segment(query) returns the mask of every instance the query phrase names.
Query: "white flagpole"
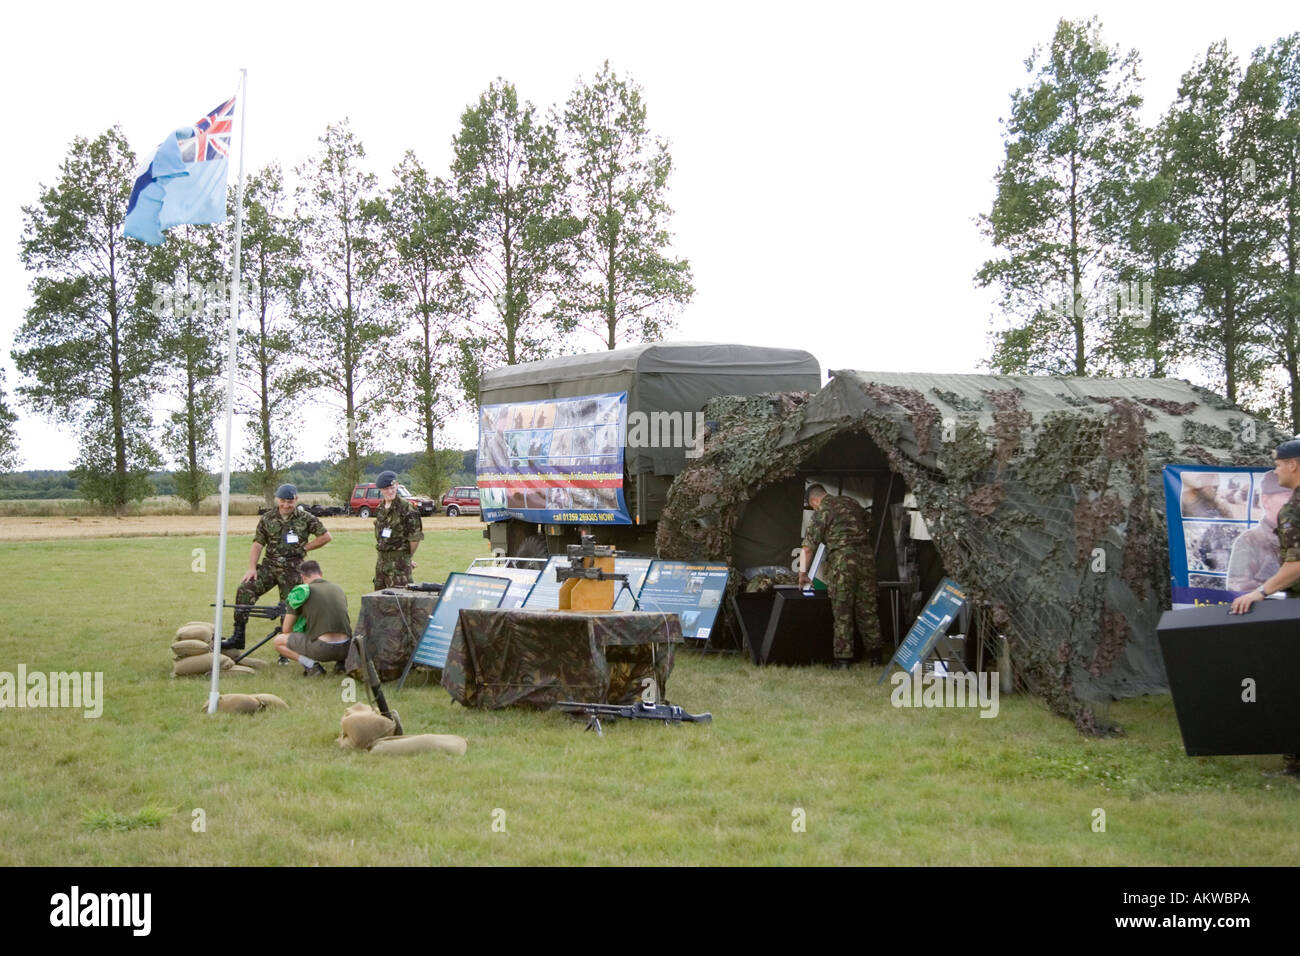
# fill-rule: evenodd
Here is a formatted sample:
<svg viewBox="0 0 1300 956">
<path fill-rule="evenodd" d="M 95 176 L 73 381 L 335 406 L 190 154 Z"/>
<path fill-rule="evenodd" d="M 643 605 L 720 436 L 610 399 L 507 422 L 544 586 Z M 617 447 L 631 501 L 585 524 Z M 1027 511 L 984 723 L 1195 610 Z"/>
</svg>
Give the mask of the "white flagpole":
<svg viewBox="0 0 1300 956">
<path fill-rule="evenodd" d="M 240 290 L 241 249 L 243 216 L 242 199 L 244 175 L 244 134 L 246 119 L 247 70 L 242 68 L 238 106 L 240 114 L 239 145 L 239 167 L 236 196 L 236 218 L 232 276 L 230 292 L 227 391 L 225 413 L 225 442 L 222 480 L 219 549 L 217 568 L 216 601 L 212 666 L 208 713 L 216 713 L 219 697 L 220 651 L 222 631 L 230 486 L 233 409 L 237 364 L 238 330 L 241 297 Z"/>
</svg>

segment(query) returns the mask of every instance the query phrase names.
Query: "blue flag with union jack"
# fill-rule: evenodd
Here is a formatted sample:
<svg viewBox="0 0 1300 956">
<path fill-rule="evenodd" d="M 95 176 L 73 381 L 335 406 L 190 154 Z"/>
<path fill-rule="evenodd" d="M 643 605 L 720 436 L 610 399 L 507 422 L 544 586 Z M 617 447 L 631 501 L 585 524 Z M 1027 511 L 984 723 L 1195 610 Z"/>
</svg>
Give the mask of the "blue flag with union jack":
<svg viewBox="0 0 1300 956">
<path fill-rule="evenodd" d="M 149 161 L 138 170 L 124 222 L 124 234 L 153 245 L 164 242 L 163 230 L 182 224 L 210 224 L 226 220 L 226 188 L 235 101 L 232 97 L 192 125 L 179 128 L 165 138 Z"/>
</svg>

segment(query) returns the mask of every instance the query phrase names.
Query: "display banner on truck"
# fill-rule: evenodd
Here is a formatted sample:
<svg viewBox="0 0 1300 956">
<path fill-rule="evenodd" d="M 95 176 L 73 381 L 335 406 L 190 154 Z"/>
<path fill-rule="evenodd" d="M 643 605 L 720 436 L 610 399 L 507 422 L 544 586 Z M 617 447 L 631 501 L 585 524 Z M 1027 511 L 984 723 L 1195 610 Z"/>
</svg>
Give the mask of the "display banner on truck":
<svg viewBox="0 0 1300 956">
<path fill-rule="evenodd" d="M 1261 586 L 1280 568 L 1280 551 L 1276 533 L 1278 510 L 1290 500 L 1291 490 L 1281 486 L 1271 470 L 1237 466 L 1165 465 L 1164 477 L 1173 609 L 1230 603 L 1235 597 Z"/>
<path fill-rule="evenodd" d="M 627 392 L 617 392 L 568 398 L 481 406 L 479 419 L 480 435 L 476 473 L 484 521 L 493 522 L 512 517 L 536 524 L 632 524 L 623 493 L 624 449 L 627 415 Z"/>
</svg>

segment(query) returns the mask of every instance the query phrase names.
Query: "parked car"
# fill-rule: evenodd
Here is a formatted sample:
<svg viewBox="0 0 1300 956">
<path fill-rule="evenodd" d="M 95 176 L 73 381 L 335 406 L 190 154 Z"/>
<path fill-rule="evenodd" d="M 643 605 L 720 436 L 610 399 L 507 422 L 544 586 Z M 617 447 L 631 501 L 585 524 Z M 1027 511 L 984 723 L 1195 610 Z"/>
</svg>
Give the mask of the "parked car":
<svg viewBox="0 0 1300 956">
<path fill-rule="evenodd" d="M 369 518 L 382 501 L 381 493 L 374 482 L 355 485 L 348 506 L 348 513 L 365 518 Z M 438 508 L 432 497 L 413 495 L 405 486 L 398 484 L 398 495 L 406 499 L 417 508 L 422 517 L 437 514 Z"/>
<path fill-rule="evenodd" d="M 460 514 L 480 514 L 480 491 L 476 486 L 453 487 L 442 497 L 441 502 L 447 516 L 454 517 Z"/>
</svg>

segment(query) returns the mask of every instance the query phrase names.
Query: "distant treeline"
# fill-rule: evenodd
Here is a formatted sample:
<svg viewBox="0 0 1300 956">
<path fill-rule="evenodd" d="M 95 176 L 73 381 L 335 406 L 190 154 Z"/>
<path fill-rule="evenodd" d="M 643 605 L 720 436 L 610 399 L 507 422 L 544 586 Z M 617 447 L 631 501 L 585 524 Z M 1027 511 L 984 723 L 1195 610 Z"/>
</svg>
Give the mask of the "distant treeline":
<svg viewBox="0 0 1300 956">
<path fill-rule="evenodd" d="M 0 500 L 14 500 L 79 497 L 77 486 L 69 471 L 51 470 L 29 470 L 0 474 Z M 300 493 L 328 493 L 332 467 L 328 461 L 297 462 L 290 466 L 285 480 L 295 485 Z M 396 472 L 403 483 L 411 484 L 411 470 L 421 453 L 410 452 L 398 454 L 384 453 L 365 468 L 362 482 L 374 481 L 380 472 L 390 470 Z M 475 483 L 477 450 L 456 451 L 461 457 L 460 470 L 447 476 L 447 487 Z M 176 495 L 175 474 L 170 471 L 159 471 L 148 475 L 157 496 Z M 249 473 L 235 470 L 231 476 L 231 494 L 251 494 Z"/>
</svg>

